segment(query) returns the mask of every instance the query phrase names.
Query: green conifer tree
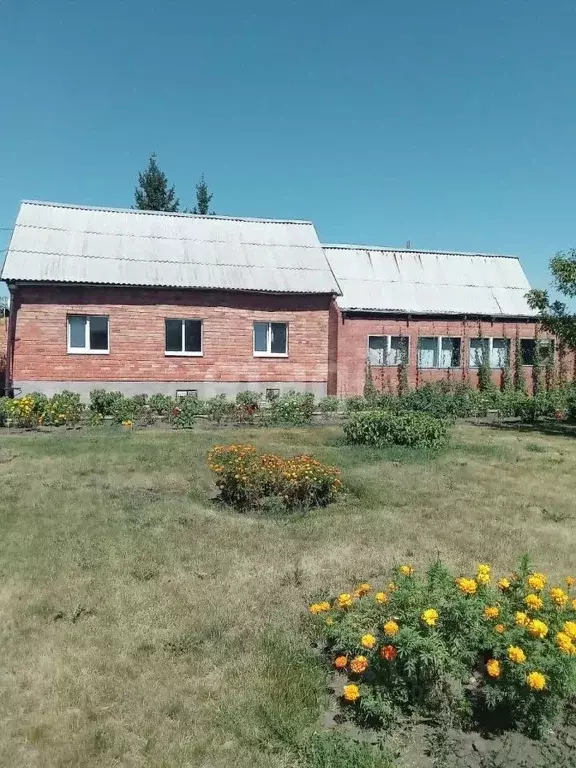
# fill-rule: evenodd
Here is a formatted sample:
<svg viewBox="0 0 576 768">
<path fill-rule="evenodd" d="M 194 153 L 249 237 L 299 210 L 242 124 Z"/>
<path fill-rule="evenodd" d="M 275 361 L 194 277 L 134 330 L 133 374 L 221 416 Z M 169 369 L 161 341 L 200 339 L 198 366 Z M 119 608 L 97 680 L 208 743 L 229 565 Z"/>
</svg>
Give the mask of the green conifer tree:
<svg viewBox="0 0 576 768">
<path fill-rule="evenodd" d="M 373 379 L 371 367 L 369 359 L 367 358 L 365 368 L 365 377 L 363 393 L 366 400 L 373 400 L 377 393 L 376 387 Z"/>
<path fill-rule="evenodd" d="M 211 193 L 205 180 L 204 174 L 202 174 L 201 178 L 196 187 L 196 205 L 193 210 L 193 214 L 202 215 L 214 214 L 214 211 L 209 211 L 211 201 L 213 197 L 213 193 Z"/>
<path fill-rule="evenodd" d="M 514 369 L 513 382 L 515 391 L 527 394 L 527 388 L 523 365 L 521 344 L 518 327 L 517 327 L 515 340 L 514 363 Z"/>
<path fill-rule="evenodd" d="M 176 195 L 174 186 L 169 187 L 167 177 L 158 166 L 156 153 L 153 153 L 150 157 L 148 166 L 144 172 L 138 174 L 138 186 L 135 190 L 135 208 L 142 210 L 173 212 L 179 211 L 179 200 Z"/>
</svg>

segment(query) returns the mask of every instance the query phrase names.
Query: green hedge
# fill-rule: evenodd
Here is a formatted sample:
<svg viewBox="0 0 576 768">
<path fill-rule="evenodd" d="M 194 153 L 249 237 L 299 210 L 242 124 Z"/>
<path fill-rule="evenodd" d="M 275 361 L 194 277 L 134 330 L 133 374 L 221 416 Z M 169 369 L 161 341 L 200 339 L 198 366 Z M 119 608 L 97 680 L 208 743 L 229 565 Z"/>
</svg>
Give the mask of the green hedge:
<svg viewBox="0 0 576 768">
<path fill-rule="evenodd" d="M 402 445 L 412 447 L 438 448 L 445 444 L 449 435 L 449 424 L 447 420 L 438 418 L 425 413 L 421 413 L 413 411 L 395 412 L 379 410 L 374 410 L 351 415 L 344 427 L 346 441 L 351 444 L 362 444 L 380 447 L 392 445 Z"/>
</svg>

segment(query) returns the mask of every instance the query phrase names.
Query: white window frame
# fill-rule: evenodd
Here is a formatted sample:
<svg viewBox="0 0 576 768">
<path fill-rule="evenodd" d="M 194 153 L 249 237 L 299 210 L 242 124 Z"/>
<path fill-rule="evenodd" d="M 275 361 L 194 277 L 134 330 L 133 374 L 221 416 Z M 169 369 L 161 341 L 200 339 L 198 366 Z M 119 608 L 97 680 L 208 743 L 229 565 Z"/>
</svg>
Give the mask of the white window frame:
<svg viewBox="0 0 576 768">
<path fill-rule="evenodd" d="M 289 324 L 287 321 L 277 320 L 270 321 L 266 320 L 253 320 L 253 327 L 252 339 L 253 343 L 253 357 L 264 357 L 287 358 L 289 354 Z M 286 352 L 280 353 L 271 352 L 271 344 L 272 340 L 271 325 L 274 324 L 282 324 L 286 326 Z M 255 325 L 258 324 L 267 324 L 267 351 L 256 351 L 255 346 Z"/>
<path fill-rule="evenodd" d="M 494 339 L 505 340 L 506 337 L 498 336 L 500 337 L 469 337 L 468 354 L 469 369 L 478 370 L 480 365 L 470 364 L 470 347 L 472 341 L 481 340 L 488 341 L 488 353 L 490 364 L 491 364 L 493 349 L 493 343 Z M 511 361 L 511 342 L 510 338 L 507 338 L 508 346 L 508 357 L 507 364 L 510 365 Z M 502 366 L 495 367 L 491 365 L 492 370 L 500 370 Z"/>
<path fill-rule="evenodd" d="M 461 336 L 446 335 L 440 336 L 430 336 L 418 336 L 417 357 L 417 365 L 419 369 L 423 371 L 430 370 L 457 370 L 462 368 L 463 360 L 463 340 Z M 436 357 L 439 363 L 440 362 L 442 353 L 442 343 L 443 339 L 458 339 L 460 342 L 460 364 L 457 366 L 444 366 L 438 365 L 427 367 L 420 366 L 419 362 L 420 344 L 420 339 L 424 338 L 431 339 L 436 339 Z"/>
<path fill-rule="evenodd" d="M 67 330 L 67 352 L 70 354 L 107 355 L 110 351 L 110 321 L 108 315 L 92 315 L 77 313 L 69 313 L 66 318 Z M 106 318 L 107 324 L 107 348 L 104 350 L 90 348 L 90 321 L 92 317 L 102 318 Z M 85 328 L 85 347 L 71 347 L 70 317 L 80 317 L 85 319 L 84 330 Z"/>
<path fill-rule="evenodd" d="M 181 351 L 169 351 L 165 349 L 165 356 L 172 357 L 172 356 L 181 357 L 203 357 L 204 353 L 204 324 L 202 319 L 198 318 L 190 318 L 164 317 L 164 346 L 166 347 L 166 320 L 180 321 L 181 325 Z M 201 335 L 200 333 L 201 348 L 200 351 L 185 351 L 185 321 L 191 321 L 200 322 Z"/>
<path fill-rule="evenodd" d="M 409 336 L 404 336 L 400 334 L 369 334 L 367 342 L 367 358 L 371 367 L 387 367 L 396 368 L 403 363 L 388 363 L 391 351 L 391 338 L 402 338 L 407 340 L 406 356 L 407 358 L 405 364 L 408 366 L 410 362 L 411 346 L 411 341 Z M 386 343 L 385 362 L 381 364 L 376 363 L 374 364 L 370 362 L 370 338 L 386 338 Z"/>
<path fill-rule="evenodd" d="M 556 351 L 555 340 L 552 338 L 540 338 L 537 340 L 532 336 L 530 337 L 520 337 L 520 342 L 525 341 L 537 341 L 540 345 L 544 344 L 551 345 L 553 358 L 554 360 L 556 355 Z M 521 357 L 522 367 L 529 368 L 533 368 L 533 363 L 523 363 L 521 343 L 520 345 L 520 353 Z"/>
</svg>

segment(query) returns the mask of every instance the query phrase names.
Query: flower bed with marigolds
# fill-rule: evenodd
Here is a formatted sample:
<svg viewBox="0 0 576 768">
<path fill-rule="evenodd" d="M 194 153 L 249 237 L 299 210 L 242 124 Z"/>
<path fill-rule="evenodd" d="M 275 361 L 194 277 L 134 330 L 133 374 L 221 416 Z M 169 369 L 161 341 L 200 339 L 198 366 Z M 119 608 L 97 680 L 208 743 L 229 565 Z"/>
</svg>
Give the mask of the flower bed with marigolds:
<svg viewBox="0 0 576 768">
<path fill-rule="evenodd" d="M 216 446 L 210 451 L 208 458 L 209 466 L 216 475 L 216 482 L 222 501 L 241 510 L 257 509 L 268 499 L 274 498 L 287 509 L 305 509 L 324 506 L 334 501 L 343 489 L 339 469 L 327 465 L 308 455 L 301 455 L 286 459 L 274 454 L 260 454 L 252 444 Z"/>
<path fill-rule="evenodd" d="M 310 609 L 331 664 L 342 678 L 338 688 L 343 709 L 361 723 L 382 726 L 390 723 L 399 715 L 413 710 L 431 718 L 448 707 L 460 727 L 513 729 L 538 737 L 558 716 L 576 694 L 576 597 L 573 578 L 568 577 L 563 584 L 548 584 L 545 574 L 530 571 L 524 561 L 515 573 L 495 581 L 488 564 L 479 565 L 474 575 L 454 575 L 438 561 L 420 575 L 410 566 L 401 566 L 386 585 L 374 587 L 366 582 L 351 592 L 313 604 Z"/>
</svg>

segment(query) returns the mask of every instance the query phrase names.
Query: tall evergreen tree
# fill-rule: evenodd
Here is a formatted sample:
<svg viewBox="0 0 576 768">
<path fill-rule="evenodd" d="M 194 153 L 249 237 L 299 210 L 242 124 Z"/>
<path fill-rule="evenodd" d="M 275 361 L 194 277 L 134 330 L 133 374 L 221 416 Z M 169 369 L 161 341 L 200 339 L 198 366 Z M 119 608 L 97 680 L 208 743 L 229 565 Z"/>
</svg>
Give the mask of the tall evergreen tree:
<svg viewBox="0 0 576 768">
<path fill-rule="evenodd" d="M 203 173 L 200 180 L 196 186 L 196 205 L 193 210 L 193 214 L 205 215 L 212 214 L 215 212 L 209 210 L 211 201 L 213 197 L 213 193 L 211 193 L 205 180 L 204 174 Z"/>
<path fill-rule="evenodd" d="M 174 186 L 169 187 L 167 177 L 159 167 L 157 161 L 157 157 L 154 152 L 150 157 L 148 166 L 144 172 L 138 174 L 138 186 L 135 190 L 135 208 L 142 210 L 174 212 L 179 211 L 179 200 L 176 195 Z"/>
</svg>

